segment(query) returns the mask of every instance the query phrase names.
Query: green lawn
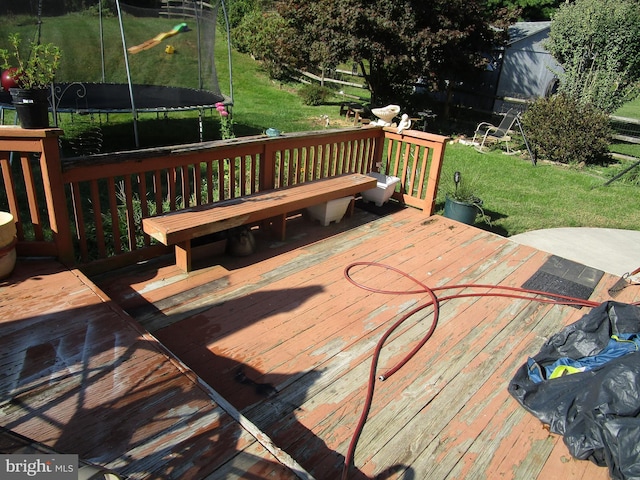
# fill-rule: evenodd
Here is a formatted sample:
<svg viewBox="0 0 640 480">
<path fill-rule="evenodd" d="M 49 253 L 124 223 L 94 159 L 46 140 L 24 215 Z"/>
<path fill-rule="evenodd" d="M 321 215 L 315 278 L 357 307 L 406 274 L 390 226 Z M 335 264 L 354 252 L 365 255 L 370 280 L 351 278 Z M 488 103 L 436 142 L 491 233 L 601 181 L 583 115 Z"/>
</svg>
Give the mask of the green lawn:
<svg viewBox="0 0 640 480">
<path fill-rule="evenodd" d="M 561 227 L 596 227 L 640 230 L 640 188 L 636 185 L 618 181 L 603 187 L 608 178 L 606 166 L 599 169 L 580 169 L 549 164 L 542 162 L 535 166 L 526 158 L 505 155 L 496 151 L 486 154 L 480 154 L 471 147 L 460 144 L 451 144 L 447 146 L 437 207 L 442 211 L 444 202 L 444 192 L 455 170 L 461 171 L 463 178 L 473 179 L 478 196 L 483 199 L 485 212 L 491 219 L 491 226 L 478 224 L 484 228 L 505 236 L 509 236 L 531 230 Z"/>
<path fill-rule="evenodd" d="M 615 115 L 629 118 L 640 119 L 640 97 L 634 100 L 627 103 L 615 112 Z"/>
<path fill-rule="evenodd" d="M 615 112 L 616 116 L 640 120 L 640 97 L 627 103 Z M 611 151 L 617 153 L 636 157 L 640 158 L 640 144 L 628 143 L 619 141 L 615 141 L 611 147 Z M 625 128 L 630 129 L 625 131 L 619 132 L 626 135 L 635 136 L 640 136 L 640 125 L 633 125 L 625 124 Z"/>
</svg>

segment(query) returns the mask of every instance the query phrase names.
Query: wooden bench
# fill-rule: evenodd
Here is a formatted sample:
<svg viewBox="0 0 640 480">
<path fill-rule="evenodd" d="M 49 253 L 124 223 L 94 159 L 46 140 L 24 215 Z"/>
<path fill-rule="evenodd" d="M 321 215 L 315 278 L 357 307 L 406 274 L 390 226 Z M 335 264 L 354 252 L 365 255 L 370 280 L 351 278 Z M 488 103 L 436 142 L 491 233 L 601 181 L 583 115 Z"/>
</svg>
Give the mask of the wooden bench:
<svg viewBox="0 0 640 480">
<path fill-rule="evenodd" d="M 365 190 L 376 187 L 376 179 L 367 175 L 352 173 L 312 181 L 281 189 L 265 191 L 250 195 L 142 219 L 143 231 L 165 245 L 175 245 L 176 265 L 186 272 L 191 271 L 191 240 L 207 235 L 243 225 L 252 224 L 270 219 L 280 237 L 284 240 L 286 216 L 289 213 L 338 198 L 355 195 Z M 348 212 L 349 216 L 353 210 L 352 201 Z"/>
</svg>

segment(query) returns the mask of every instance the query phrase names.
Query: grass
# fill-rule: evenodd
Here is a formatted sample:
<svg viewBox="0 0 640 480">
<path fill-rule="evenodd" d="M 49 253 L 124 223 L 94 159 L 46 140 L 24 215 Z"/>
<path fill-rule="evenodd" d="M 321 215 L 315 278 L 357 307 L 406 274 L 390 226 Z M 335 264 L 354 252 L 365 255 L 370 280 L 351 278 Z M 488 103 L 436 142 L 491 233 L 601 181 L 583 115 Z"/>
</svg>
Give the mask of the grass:
<svg viewBox="0 0 640 480">
<path fill-rule="evenodd" d="M 603 186 L 608 177 L 605 166 L 602 170 L 580 169 L 541 162 L 536 167 L 526 158 L 504 155 L 497 150 L 486 154 L 480 154 L 471 147 L 460 144 L 451 144 L 447 146 L 437 207 L 441 213 L 444 206 L 444 191 L 455 170 L 460 171 L 464 177 L 473 179 L 477 194 L 483 200 L 485 212 L 491 219 L 491 226 L 480 223 L 476 225 L 501 235 L 508 236 L 532 230 L 561 227 L 595 227 L 640 230 L 640 189 L 636 185 L 619 182 L 614 182 L 608 186 Z"/>
<path fill-rule="evenodd" d="M 628 102 L 615 112 L 616 116 L 635 119 L 640 119 L 640 96 L 632 101 Z M 612 152 L 640 158 L 640 144 L 635 144 L 618 141 L 614 141 L 610 148 Z M 640 126 L 627 124 L 622 124 L 620 133 L 625 135 L 638 136 L 640 132 Z M 626 131 L 623 129 L 630 129 Z"/>
<path fill-rule="evenodd" d="M 625 117 L 629 118 L 640 119 L 640 97 L 628 102 L 615 112 L 615 116 Z"/>
<path fill-rule="evenodd" d="M 438 197 L 438 212 L 443 210 L 445 188 L 454 171 L 461 171 L 464 178 L 473 178 L 477 187 L 477 195 L 483 199 L 486 212 L 492 221 L 491 226 L 481 223 L 477 225 L 502 235 L 508 236 L 532 230 L 557 227 L 602 227 L 640 230 L 640 190 L 631 173 L 605 187 L 604 183 L 629 163 L 622 163 L 581 169 L 541 163 L 534 167 L 528 159 L 504 155 L 497 151 L 481 154 L 470 147 L 459 144 L 449 144 L 446 150 L 442 183 Z M 233 110 L 235 133 L 239 136 L 258 134 L 273 126 L 284 132 L 302 131 L 324 128 L 321 116 L 328 115 L 331 127 L 350 125 L 338 112 L 341 97 L 338 93 L 328 104 L 316 107 L 304 105 L 297 93 L 300 84 L 273 82 L 252 58 L 233 51 L 233 84 L 235 99 Z M 69 79 L 96 81 L 100 79 L 100 69 L 86 59 L 99 59 L 99 51 L 91 47 L 97 34 L 97 18 L 85 15 L 69 15 L 64 17 L 46 18 L 43 27 L 43 41 L 56 41 L 62 48 L 65 56 L 62 74 Z M 194 46 L 188 34 L 180 34 L 172 39 L 178 54 L 168 55 L 159 47 L 135 56 L 135 69 L 142 78 L 159 79 L 167 84 L 182 84 L 192 82 L 195 76 L 193 62 L 187 61 L 194 56 Z M 197 124 L 192 113 L 171 113 L 169 120 L 156 119 L 155 115 L 142 115 L 140 123 L 140 136 L 144 143 L 161 139 L 157 144 L 197 142 Z M 112 115 L 102 126 L 107 142 L 107 150 L 133 148 L 133 137 L 129 115 Z M 105 43 L 111 48 L 106 63 L 110 81 L 125 81 L 116 18 L 105 21 Z M 170 30 L 176 21 L 147 20 L 148 24 L 134 28 L 130 44 L 145 40 L 159 32 Z M 217 67 L 223 93 L 229 94 L 227 80 L 226 44 L 222 35 L 217 35 L 216 50 Z M 7 17 L 0 20 L 0 48 L 9 32 L 22 29 L 26 38 L 32 37 L 35 26 L 24 20 L 19 28 Z M 219 138 L 218 119 L 214 111 L 205 121 L 205 140 Z M 617 115 L 640 118 L 640 99 L 622 108 Z M 630 154 L 634 154 L 634 148 L 623 146 Z M 72 36 L 61 32 L 76 32 Z"/>
</svg>

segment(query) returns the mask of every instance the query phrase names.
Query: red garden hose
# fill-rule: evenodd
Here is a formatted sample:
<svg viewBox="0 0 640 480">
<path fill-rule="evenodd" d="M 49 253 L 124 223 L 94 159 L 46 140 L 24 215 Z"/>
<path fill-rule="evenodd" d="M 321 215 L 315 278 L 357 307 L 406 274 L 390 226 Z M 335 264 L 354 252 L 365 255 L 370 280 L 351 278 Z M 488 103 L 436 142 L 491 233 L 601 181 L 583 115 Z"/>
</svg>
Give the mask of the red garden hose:
<svg viewBox="0 0 640 480">
<path fill-rule="evenodd" d="M 432 335 L 438 322 L 440 307 L 440 302 L 457 298 L 493 296 L 535 301 L 543 303 L 575 306 L 596 307 L 600 303 L 553 293 L 553 298 L 548 298 L 549 292 L 545 292 L 514 287 L 478 284 L 465 284 L 453 285 L 431 288 L 409 274 L 388 265 L 374 262 L 354 262 L 347 266 L 344 271 L 345 278 L 354 285 L 365 290 L 376 293 L 395 295 L 409 295 L 427 293 L 431 300 L 417 306 L 403 316 L 387 329 L 378 342 L 372 356 L 365 402 L 363 406 L 360 418 L 353 435 L 346 454 L 341 479 L 347 480 L 357 443 L 365 424 L 372 402 L 375 385 L 377 364 L 383 346 L 392 333 L 410 317 L 428 307 L 433 306 L 433 318 L 430 328 L 417 345 L 401 360 L 383 375 L 378 376 L 378 381 L 383 381 L 389 378 L 407 363 L 427 342 Z M 397 291 L 372 288 L 356 281 L 351 276 L 351 270 L 356 266 L 371 267 L 376 267 L 392 271 L 414 282 L 419 287 L 414 290 Z M 493 290 L 489 292 L 461 293 L 439 297 L 434 292 L 443 290 L 464 289 L 468 288 Z"/>
</svg>

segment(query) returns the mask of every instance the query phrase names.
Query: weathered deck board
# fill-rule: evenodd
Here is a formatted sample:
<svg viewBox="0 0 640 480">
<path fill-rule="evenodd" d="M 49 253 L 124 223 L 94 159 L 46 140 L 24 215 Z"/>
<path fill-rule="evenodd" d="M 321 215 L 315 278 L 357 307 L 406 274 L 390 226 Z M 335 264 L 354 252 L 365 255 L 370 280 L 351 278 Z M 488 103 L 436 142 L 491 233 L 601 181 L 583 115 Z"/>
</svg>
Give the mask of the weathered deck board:
<svg viewBox="0 0 640 480">
<path fill-rule="evenodd" d="M 382 295 L 358 289 L 343 278 L 344 266 L 357 261 L 381 262 L 402 270 L 433 287 L 464 283 L 521 286 L 546 260 L 549 255 L 479 230 L 436 217 L 427 218 L 410 209 L 377 219 L 362 213 L 325 238 L 316 238 L 301 220 L 300 235 L 285 248 L 281 245 L 265 246 L 251 261 L 221 257 L 215 282 L 187 290 L 178 281 L 167 286 L 173 273 L 163 269 L 163 285 L 152 279 L 134 286 L 148 303 L 139 317 L 155 335 L 203 378 L 318 478 L 336 478 L 361 410 L 373 347 L 391 321 L 426 299 L 426 295 Z M 508 395 L 505 385 L 527 356 L 537 352 L 545 338 L 584 314 L 583 310 L 498 297 L 454 299 L 443 304 L 439 324 L 430 342 L 394 377 L 377 385 L 371 411 L 356 450 L 355 463 L 361 473 L 371 476 L 390 471 L 419 478 L 547 478 L 550 471 L 571 478 L 606 478 L 607 470 L 570 459 L 560 437 L 551 434 Z M 381 372 L 396 362 L 424 335 L 432 317 L 428 309 L 409 320 L 389 341 L 378 364 Z M 414 289 L 415 285 L 391 272 L 379 269 L 355 267 L 352 275 L 369 286 L 393 290 Z M 254 382 L 274 384 L 279 394 L 267 398 L 255 393 L 253 385 L 238 383 L 234 377 L 239 368 Z M 605 275 L 593 298 L 606 298 L 606 289 L 615 279 Z M 638 296 L 629 290 L 616 299 L 629 302 Z"/>
<path fill-rule="evenodd" d="M 132 478 L 154 478 L 199 479 L 237 462 L 239 455 L 252 471 L 276 474 L 280 478 L 296 478 L 263 448 L 257 446 L 256 438 L 243 428 L 218 405 L 199 381 L 111 301 L 103 301 L 103 295 L 81 274 L 50 262 L 20 262 L 11 278 L 0 284 L 0 362 L 3 380 L 0 385 L 0 408 L 2 412 L 2 426 L 63 453 L 78 453 L 83 460 L 107 466 Z"/>
<path fill-rule="evenodd" d="M 259 252 L 247 258 L 217 257 L 204 262 L 190 275 L 179 271 L 170 257 L 92 279 L 113 301 L 131 314 L 193 371 L 269 437 L 277 446 L 319 479 L 338 479 L 347 448 L 361 412 L 373 348 L 390 324 L 429 297 L 424 293 L 385 295 L 359 289 L 344 278 L 344 267 L 354 262 L 380 262 L 399 269 L 432 287 L 466 283 L 520 286 L 543 265 L 549 255 L 492 234 L 409 208 L 381 217 L 361 211 L 337 224 L 321 227 L 300 216 L 289 221 L 287 242 L 260 241 Z M 394 376 L 376 384 L 374 399 L 355 454 L 351 478 L 420 478 L 605 479 L 607 470 L 570 457 L 560 437 L 551 434 L 509 396 L 506 387 L 516 369 L 556 331 L 581 317 L 587 310 L 501 297 L 466 297 L 443 302 L 439 322 L 431 340 Z M 287 478 L 289 474 L 253 437 L 232 422 L 226 423 L 198 400 L 197 391 L 186 390 L 184 411 L 188 411 L 175 428 L 163 402 L 183 397 L 166 393 L 166 386 L 177 388 L 182 380 L 147 348 L 132 352 L 131 373 L 141 380 L 120 403 L 137 402 L 154 420 L 151 427 L 133 424 L 127 444 L 113 447 L 140 454 L 151 449 L 176 453 L 169 435 L 148 436 L 148 429 L 189 431 L 190 453 L 208 463 L 210 478 Z M 96 334 L 75 331 L 74 323 L 61 322 L 45 333 L 72 344 L 95 344 L 88 357 L 97 377 L 103 365 L 114 364 L 119 346 L 109 328 L 119 329 L 107 316 L 93 326 Z M 7 355 L 0 357 L 7 380 L 16 386 L 37 384 L 38 374 L 57 375 L 61 395 L 74 387 L 75 373 L 87 370 L 73 363 L 65 372 L 46 349 L 29 352 L 34 366 L 26 368 Z M 427 331 L 433 317 L 431 308 L 413 315 L 389 339 L 378 364 L 378 372 L 386 371 L 409 351 Z M 415 290 L 415 284 L 393 272 L 369 266 L 353 268 L 352 277 L 368 286 L 396 291 Z M 102 389 L 117 389 L 116 377 L 105 375 L 95 381 L 85 400 L 95 413 L 105 401 L 120 406 L 118 399 L 100 397 Z M 32 311 L 20 322 L 7 324 L 6 342 L 20 357 L 21 334 L 41 322 Z M 146 457 L 143 468 L 165 468 L 171 478 L 179 478 L 182 457 L 159 454 Z M 93 302 L 78 295 L 67 296 L 66 312 L 73 316 Z M 37 423 L 54 445 L 64 419 L 51 414 L 58 424 Z M 616 278 L 605 275 L 591 298 L 603 300 Z M 640 301 L 640 288 L 622 290 L 616 301 Z M 190 478 L 204 478 L 204 466 L 184 467 Z M 44 397 L 35 395 L 31 405 L 49 414 Z M 217 428 L 190 431 L 206 417 Z M 150 366 L 163 380 L 154 383 L 145 373 Z M 54 303 L 61 295 L 44 290 L 45 301 Z M 125 468 L 126 460 L 111 459 L 112 464 Z M 241 370 L 248 381 L 239 382 L 236 374 Z M 217 449 L 230 443 L 232 454 Z M 15 314 L 21 308 L 6 306 Z M 60 405 L 75 399 L 61 398 Z"/>
</svg>

